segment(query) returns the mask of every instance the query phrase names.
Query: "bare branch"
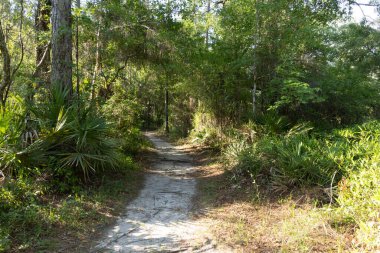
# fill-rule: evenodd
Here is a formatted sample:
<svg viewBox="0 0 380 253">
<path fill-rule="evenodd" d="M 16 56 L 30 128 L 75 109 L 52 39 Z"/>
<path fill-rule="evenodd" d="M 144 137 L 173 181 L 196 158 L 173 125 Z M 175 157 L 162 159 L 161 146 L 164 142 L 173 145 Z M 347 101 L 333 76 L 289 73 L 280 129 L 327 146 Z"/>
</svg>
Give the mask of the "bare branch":
<svg viewBox="0 0 380 253">
<path fill-rule="evenodd" d="M 354 4 L 358 6 L 362 6 L 375 7 L 380 7 L 380 3 L 376 4 L 376 3 L 371 4 L 373 3 L 362 3 L 352 0 L 348 0 L 349 5 L 350 4 Z"/>
<path fill-rule="evenodd" d="M 45 46 L 45 50 L 43 54 L 43 55 L 40 60 L 36 66 L 36 68 L 33 75 L 34 76 L 36 75 L 39 69 L 45 60 L 48 54 L 50 47 L 51 43 L 49 40 L 49 43 Z"/>
</svg>

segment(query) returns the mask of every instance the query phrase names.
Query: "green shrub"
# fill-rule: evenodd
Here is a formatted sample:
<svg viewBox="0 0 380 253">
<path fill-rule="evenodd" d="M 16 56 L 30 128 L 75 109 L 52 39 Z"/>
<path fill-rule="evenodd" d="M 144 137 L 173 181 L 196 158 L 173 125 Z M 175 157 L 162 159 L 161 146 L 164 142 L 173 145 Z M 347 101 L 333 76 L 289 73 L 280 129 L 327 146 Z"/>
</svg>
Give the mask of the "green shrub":
<svg viewBox="0 0 380 253">
<path fill-rule="evenodd" d="M 257 117 L 257 122 L 261 125 L 263 126 L 262 129 L 265 133 L 270 134 L 280 134 L 285 132 L 289 127 L 289 123 L 288 119 L 284 116 L 281 116 L 277 114 L 274 110 L 272 110 Z"/>
<path fill-rule="evenodd" d="M 380 181 L 379 160 L 380 158 L 378 154 L 376 162 L 367 161 L 363 161 L 363 167 L 358 171 L 352 173 L 346 178 L 339 183 L 338 190 L 338 196 L 337 200 L 339 207 L 336 212 L 338 213 L 342 221 L 350 221 L 357 225 L 359 229 L 356 232 L 359 244 L 356 246 L 363 248 L 362 250 L 366 252 L 371 252 L 380 248 L 380 187 L 379 189 Z"/>
<path fill-rule="evenodd" d="M 56 189 L 62 191 L 75 191 L 80 183 L 87 181 L 97 172 L 120 168 L 123 157 L 121 153 L 120 144 L 116 139 L 111 137 L 111 126 L 93 105 L 87 105 L 81 101 L 68 106 L 66 100 L 67 92 L 54 88 L 49 92 L 49 99 L 27 106 L 27 112 L 19 116 L 21 123 L 13 122 L 14 127 L 8 127 L 7 132 L 3 136 L 3 140 L 0 144 L 0 168 L 8 174 L 19 177 L 24 174 L 32 174 L 40 169 L 49 176 L 50 181 L 56 185 Z M 19 123 L 18 131 L 13 131 Z"/>
<path fill-rule="evenodd" d="M 356 246 L 359 251 L 374 251 L 380 248 L 380 154 L 380 122 L 372 121 L 363 124 L 336 130 L 332 132 L 308 133 L 311 128 L 307 125 L 298 125 L 283 134 L 274 134 L 272 130 L 267 131 L 258 127 L 254 124 L 244 127 L 252 130 L 250 134 L 234 134 L 231 142 L 224 150 L 224 157 L 229 166 L 233 168 L 233 179 L 240 180 L 244 177 L 252 178 L 257 182 L 257 177 L 264 179 L 261 183 L 269 184 L 273 190 L 283 192 L 299 187 L 319 186 L 326 189 L 331 187 L 337 204 L 335 211 L 340 222 L 350 222 L 358 226 L 357 235 L 358 244 Z"/>
<path fill-rule="evenodd" d="M 201 143 L 217 150 L 220 150 L 223 145 L 222 137 L 220 126 L 217 122 L 216 117 L 211 113 L 204 110 L 198 109 L 198 111 L 194 113 L 193 120 L 193 128 L 189 135 L 190 140 L 194 143 Z"/>
<path fill-rule="evenodd" d="M 337 201 L 339 205 L 337 212 L 342 220 L 354 222 L 360 229 L 356 231 L 359 242 L 357 246 L 363 251 L 372 251 L 380 249 L 380 186 L 380 123 L 376 121 L 372 121 L 352 128 L 336 131 L 337 135 L 346 138 L 350 145 L 350 150 L 346 151 L 345 162 L 341 164 L 346 167 L 348 172 L 346 177 L 338 183 Z"/>
<path fill-rule="evenodd" d="M 18 178 L 17 180 L 11 179 L 2 187 L 0 187 L 0 218 L 1 222 L 0 231 L 0 251 L 10 249 L 11 243 L 15 234 L 19 234 L 29 240 L 34 236 L 41 233 L 43 224 L 45 223 L 45 219 L 41 213 L 38 206 L 40 203 L 40 197 L 44 191 L 44 185 L 29 179 Z"/>
<path fill-rule="evenodd" d="M 17 154 L 21 147 L 20 138 L 22 135 L 22 130 L 24 127 L 24 107 L 21 102 L 20 98 L 11 96 L 7 104 L 6 110 L 0 113 L 0 170 L 2 170 L 8 174 L 12 172 L 12 169 L 19 167 L 20 163 Z"/>
<path fill-rule="evenodd" d="M 252 145 L 236 155 L 237 163 L 235 169 L 239 170 L 239 174 L 245 174 L 241 171 L 245 171 L 252 176 L 263 175 L 268 178 L 273 188 L 279 191 L 287 191 L 295 187 L 304 186 L 325 186 L 329 185 L 337 168 L 335 163 L 329 152 L 333 152 L 326 143 L 313 137 L 302 134 L 288 137 L 280 136 L 272 136 L 266 135 Z M 234 146 L 230 145 L 228 151 Z"/>
<path fill-rule="evenodd" d="M 223 150 L 223 154 L 225 161 L 229 167 L 234 167 L 233 174 L 233 180 L 238 180 L 242 177 L 248 177 L 255 178 L 261 166 L 257 166 L 256 162 L 259 161 L 258 157 L 253 153 L 253 149 L 251 149 L 246 140 L 242 139 L 234 141 L 230 144 Z"/>
<path fill-rule="evenodd" d="M 110 134 L 118 143 L 124 153 L 129 154 L 134 154 L 138 152 L 144 144 L 144 139 L 143 139 L 139 128 L 141 127 L 142 121 L 140 120 L 142 112 L 142 109 L 140 105 L 126 94 L 122 89 L 118 89 L 118 91 L 102 106 L 101 111 L 104 116 L 108 122 L 112 122 L 112 128 Z"/>
<path fill-rule="evenodd" d="M 82 172 L 83 178 L 88 180 L 90 175 L 100 169 L 102 170 L 116 167 L 119 157 L 118 148 L 115 141 L 108 137 L 109 128 L 107 122 L 103 118 L 98 116 L 90 109 L 82 111 L 78 113 L 75 108 L 62 108 L 56 119 L 55 125 L 49 129 L 42 129 L 38 140 L 34 142 L 26 148 L 19 152 L 19 158 L 26 166 L 33 167 L 43 167 L 52 168 L 54 175 L 61 177 L 66 180 L 66 176 L 73 177 L 79 176 L 79 172 Z"/>
<path fill-rule="evenodd" d="M 9 250 L 11 242 L 9 233 L 8 229 L 1 227 L 0 228 L 0 252 L 7 252 L 5 251 Z"/>
<path fill-rule="evenodd" d="M 324 145 L 319 141 L 313 138 L 309 138 L 305 136 L 298 136 L 279 140 L 272 140 L 271 145 L 267 145 L 262 149 L 271 161 L 270 175 L 274 184 L 278 187 L 283 187 L 290 188 L 295 186 L 308 185 L 317 185 L 324 186 L 330 181 L 334 165 L 333 161 L 326 159 L 324 151 Z"/>
</svg>

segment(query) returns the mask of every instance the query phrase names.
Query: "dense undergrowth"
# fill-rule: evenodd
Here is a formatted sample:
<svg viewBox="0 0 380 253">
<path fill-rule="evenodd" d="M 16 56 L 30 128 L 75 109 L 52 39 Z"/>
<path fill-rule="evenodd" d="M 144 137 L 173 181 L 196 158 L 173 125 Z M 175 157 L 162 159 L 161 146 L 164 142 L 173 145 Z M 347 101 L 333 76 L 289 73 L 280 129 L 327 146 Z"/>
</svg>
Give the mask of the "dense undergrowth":
<svg viewBox="0 0 380 253">
<path fill-rule="evenodd" d="M 380 160 L 380 122 L 375 120 L 351 126 L 329 130 L 321 130 L 313 129 L 311 123 L 293 125 L 285 124 L 285 118 L 272 115 L 253 123 L 246 124 L 238 129 L 233 127 L 222 134 L 213 128 L 204 128 L 200 131 L 193 131 L 191 137 L 192 141 L 199 141 L 220 149 L 222 153 L 223 161 L 229 169 L 230 177 L 233 183 L 238 185 L 247 181 L 256 186 L 249 189 L 260 189 L 270 195 L 280 195 L 284 196 L 300 189 L 313 189 L 315 201 L 319 202 L 323 207 L 320 212 L 328 212 L 333 224 L 355 228 L 356 240 L 353 247 L 361 251 L 374 251 L 380 248 L 380 229 L 379 225 L 380 195 L 379 185 L 380 181 L 380 173 L 378 169 Z"/>
<path fill-rule="evenodd" d="M 128 191 L 133 192 L 137 175 L 136 171 L 137 167 L 133 161 L 133 155 L 145 144 L 139 132 L 137 119 L 131 116 L 122 115 L 130 112 L 128 103 L 112 99 L 103 105 L 78 101 L 67 105 L 67 93 L 53 88 L 45 94 L 45 98 L 32 105 L 23 102 L 15 96 L 10 100 L 0 119 L 0 168 L 5 175 L 5 182 L 0 188 L 0 251 L 45 250 L 54 250 L 54 240 L 49 234 L 57 231 L 57 227 L 80 234 L 107 220 L 105 209 L 117 204 Z"/>
</svg>

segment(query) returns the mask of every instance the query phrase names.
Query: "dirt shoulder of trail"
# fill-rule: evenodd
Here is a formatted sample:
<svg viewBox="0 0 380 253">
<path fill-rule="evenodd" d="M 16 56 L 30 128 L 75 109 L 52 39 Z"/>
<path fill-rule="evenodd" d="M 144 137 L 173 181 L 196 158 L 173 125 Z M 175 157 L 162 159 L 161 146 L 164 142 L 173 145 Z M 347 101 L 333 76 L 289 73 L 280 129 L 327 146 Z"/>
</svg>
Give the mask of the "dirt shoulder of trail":
<svg viewBox="0 0 380 253">
<path fill-rule="evenodd" d="M 315 189 L 300 189 L 296 192 L 280 195 L 270 191 L 266 186 L 254 186 L 249 180 L 243 179 L 239 183 L 231 179 L 232 175 L 222 163 L 218 153 L 211 149 L 200 145 L 187 144 L 180 146 L 182 150 L 188 153 L 198 164 L 197 171 L 192 174 L 197 180 L 197 192 L 193 200 L 193 210 L 194 218 L 200 222 L 204 221 L 210 224 L 210 236 L 218 245 L 228 247 L 236 252 L 346 252 L 350 247 L 353 232 L 333 224 L 331 214 L 322 208 L 318 207 L 314 198 Z"/>
<path fill-rule="evenodd" d="M 104 231 L 114 226 L 118 218 L 125 210 L 125 206 L 136 198 L 143 187 L 145 179 L 145 172 L 149 167 L 149 161 L 145 158 L 155 155 L 154 149 L 149 148 L 145 148 L 133 158 L 138 169 L 128 172 L 127 176 L 113 172 L 108 174 L 107 185 L 101 186 L 111 188 L 102 192 L 102 196 L 94 196 L 93 200 L 89 200 L 94 206 L 90 212 L 94 213 L 88 218 L 84 217 L 83 224 L 80 229 L 68 229 L 64 227 L 56 227 L 50 237 L 44 240 L 49 242 L 52 246 L 47 247 L 47 251 L 41 250 L 37 252 L 52 252 L 51 249 L 54 248 L 54 252 L 71 253 L 76 253 L 89 252 L 89 249 L 93 247 L 95 242 L 99 240 L 104 235 Z"/>
</svg>

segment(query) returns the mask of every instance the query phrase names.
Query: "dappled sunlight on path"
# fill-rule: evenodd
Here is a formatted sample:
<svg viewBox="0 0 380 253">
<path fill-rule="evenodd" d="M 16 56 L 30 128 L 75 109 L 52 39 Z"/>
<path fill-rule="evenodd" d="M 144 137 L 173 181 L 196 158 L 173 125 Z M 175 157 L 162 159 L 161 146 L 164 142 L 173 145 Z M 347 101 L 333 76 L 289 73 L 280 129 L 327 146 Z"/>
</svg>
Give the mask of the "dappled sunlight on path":
<svg viewBox="0 0 380 253">
<path fill-rule="evenodd" d="M 208 228 L 207 224 L 198 222 L 192 220 L 190 213 L 192 206 L 192 202 L 196 189 L 196 180 L 188 175 L 197 168 L 193 165 L 192 159 L 177 148 L 162 140 L 151 133 L 146 133 L 146 136 L 152 141 L 156 148 L 158 154 L 151 162 L 151 169 L 146 177 L 145 185 L 137 198 L 127 206 L 125 215 L 119 218 L 115 226 L 110 229 L 103 240 L 96 246 L 92 252 L 220 252 L 206 235 Z"/>
</svg>

